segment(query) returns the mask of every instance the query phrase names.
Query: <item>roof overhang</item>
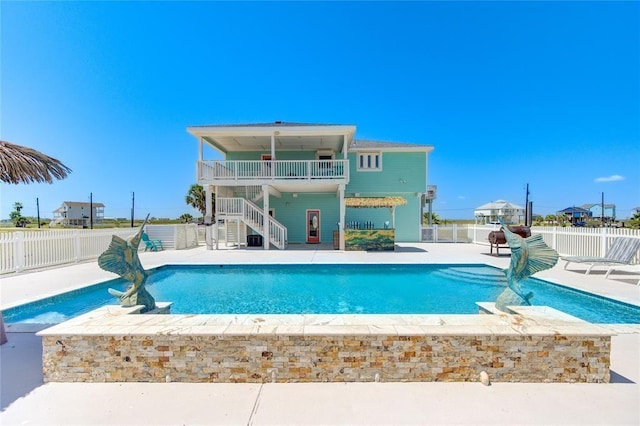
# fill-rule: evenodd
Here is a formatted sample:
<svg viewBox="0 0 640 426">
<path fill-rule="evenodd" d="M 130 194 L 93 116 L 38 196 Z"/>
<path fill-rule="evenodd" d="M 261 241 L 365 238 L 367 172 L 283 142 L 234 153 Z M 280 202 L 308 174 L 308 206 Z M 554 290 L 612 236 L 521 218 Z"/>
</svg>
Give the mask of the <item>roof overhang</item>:
<svg viewBox="0 0 640 426">
<path fill-rule="evenodd" d="M 275 140 L 275 150 L 283 151 L 333 150 L 341 153 L 345 148 L 345 140 L 348 147 L 352 142 L 356 127 L 352 125 L 293 125 L 289 124 L 280 126 L 271 124 L 262 126 L 258 125 L 236 126 L 196 126 L 188 127 L 187 131 L 197 138 L 202 140 L 215 149 L 223 154 L 230 152 L 270 151 L 272 136 Z"/>
</svg>

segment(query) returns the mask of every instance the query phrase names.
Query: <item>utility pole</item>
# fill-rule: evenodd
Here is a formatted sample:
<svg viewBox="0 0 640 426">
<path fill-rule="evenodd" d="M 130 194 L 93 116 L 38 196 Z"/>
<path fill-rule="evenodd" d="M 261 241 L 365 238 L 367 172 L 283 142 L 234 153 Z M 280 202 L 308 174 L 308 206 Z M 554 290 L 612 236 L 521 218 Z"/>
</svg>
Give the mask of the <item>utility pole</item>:
<svg viewBox="0 0 640 426">
<path fill-rule="evenodd" d="M 525 214 L 524 222 L 525 227 L 530 225 L 529 220 L 530 213 L 529 210 L 529 185 L 527 182 L 526 186 L 526 190 L 525 207 Z"/>
<path fill-rule="evenodd" d="M 604 192 L 602 192 L 601 195 L 601 222 L 604 227 L 605 218 L 603 217 L 605 217 L 604 212 L 605 214 L 604 196 Z"/>
<path fill-rule="evenodd" d="M 93 206 L 92 197 L 92 193 L 90 193 L 90 229 L 93 229 Z"/>
<path fill-rule="evenodd" d="M 40 216 L 39 207 L 39 200 L 40 199 L 36 198 L 37 212 L 37 218 L 38 228 L 41 228 Z"/>
<path fill-rule="evenodd" d="M 132 192 L 132 199 L 131 216 L 131 226 L 133 229 L 134 225 L 134 215 L 135 197 L 135 192 Z"/>
</svg>

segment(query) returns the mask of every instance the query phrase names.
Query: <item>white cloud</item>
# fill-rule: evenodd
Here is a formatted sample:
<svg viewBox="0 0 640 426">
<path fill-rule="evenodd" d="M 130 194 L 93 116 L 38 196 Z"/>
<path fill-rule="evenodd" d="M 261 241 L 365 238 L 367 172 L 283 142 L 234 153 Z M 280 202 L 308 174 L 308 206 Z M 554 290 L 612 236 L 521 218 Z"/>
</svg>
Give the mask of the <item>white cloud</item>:
<svg viewBox="0 0 640 426">
<path fill-rule="evenodd" d="M 595 179 L 594 178 L 594 182 L 611 182 L 620 181 L 626 179 L 622 176 L 618 175 L 611 175 L 613 176 L 605 177 L 599 177 Z"/>
<path fill-rule="evenodd" d="M 463 200 L 467 198 L 466 197 L 462 195 L 458 196 L 457 195 L 457 199 Z"/>
</svg>

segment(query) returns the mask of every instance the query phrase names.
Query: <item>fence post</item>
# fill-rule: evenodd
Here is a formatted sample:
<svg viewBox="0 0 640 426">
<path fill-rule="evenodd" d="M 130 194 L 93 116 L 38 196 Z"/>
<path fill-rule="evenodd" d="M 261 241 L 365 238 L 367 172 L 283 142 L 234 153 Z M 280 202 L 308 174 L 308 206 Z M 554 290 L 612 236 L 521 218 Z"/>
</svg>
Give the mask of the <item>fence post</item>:
<svg viewBox="0 0 640 426">
<path fill-rule="evenodd" d="M 437 243 L 438 241 L 438 225 L 434 225 L 433 239 L 434 241 L 432 242 Z"/>
<path fill-rule="evenodd" d="M 16 272 L 20 272 L 24 269 L 25 263 L 24 252 L 25 254 L 24 245 L 24 232 L 20 231 L 14 233 L 14 267 Z"/>
<path fill-rule="evenodd" d="M 75 230 L 73 234 L 74 244 L 74 255 L 75 263 L 78 263 L 80 260 L 80 246 L 81 248 L 80 239 L 80 234 L 78 230 Z"/>
<path fill-rule="evenodd" d="M 600 231 L 601 235 L 601 239 L 600 256 L 603 257 L 606 255 L 607 249 L 608 248 L 607 241 L 607 228 L 603 227 Z"/>
<path fill-rule="evenodd" d="M 457 243 L 457 224 L 453 224 L 453 230 L 452 228 L 453 234 L 453 243 Z"/>
<path fill-rule="evenodd" d="M 557 251 L 557 237 L 558 235 L 557 228 L 555 225 L 552 229 L 552 237 L 551 248 Z"/>
</svg>

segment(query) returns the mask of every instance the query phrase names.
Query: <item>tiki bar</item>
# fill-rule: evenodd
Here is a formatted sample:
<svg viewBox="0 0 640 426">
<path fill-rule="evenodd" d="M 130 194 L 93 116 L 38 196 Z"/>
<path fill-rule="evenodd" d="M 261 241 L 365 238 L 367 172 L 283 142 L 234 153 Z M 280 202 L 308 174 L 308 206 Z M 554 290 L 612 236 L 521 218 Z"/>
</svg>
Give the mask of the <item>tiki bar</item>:
<svg viewBox="0 0 640 426">
<path fill-rule="evenodd" d="M 345 198 L 345 206 L 348 208 L 388 208 L 390 212 L 390 220 L 384 222 L 382 227 L 372 221 L 347 221 L 345 224 L 344 234 L 345 238 L 345 251 L 357 251 L 361 250 L 370 251 L 393 251 L 395 247 L 395 206 L 407 205 L 407 201 L 402 197 L 397 196 L 395 197 L 355 197 Z"/>
</svg>

